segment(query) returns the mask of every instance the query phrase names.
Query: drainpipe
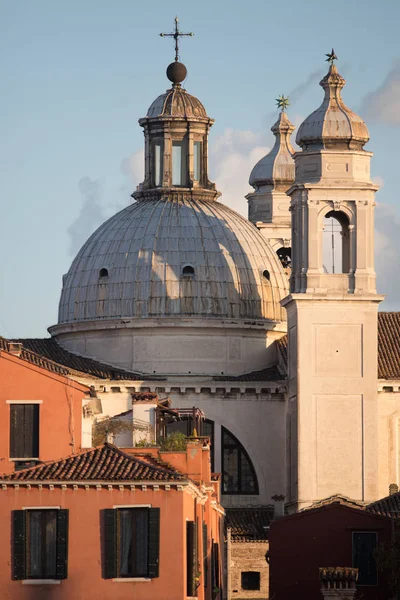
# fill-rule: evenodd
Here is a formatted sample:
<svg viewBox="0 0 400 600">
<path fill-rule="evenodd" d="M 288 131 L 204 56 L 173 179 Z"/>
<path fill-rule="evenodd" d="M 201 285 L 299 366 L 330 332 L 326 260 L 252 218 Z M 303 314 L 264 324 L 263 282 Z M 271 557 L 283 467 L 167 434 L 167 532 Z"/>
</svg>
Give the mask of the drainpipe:
<svg viewBox="0 0 400 600">
<path fill-rule="evenodd" d="M 226 600 L 231 600 L 231 561 L 231 528 L 228 528 L 227 531 L 227 566 L 226 564 L 227 570 L 227 589 Z"/>
</svg>

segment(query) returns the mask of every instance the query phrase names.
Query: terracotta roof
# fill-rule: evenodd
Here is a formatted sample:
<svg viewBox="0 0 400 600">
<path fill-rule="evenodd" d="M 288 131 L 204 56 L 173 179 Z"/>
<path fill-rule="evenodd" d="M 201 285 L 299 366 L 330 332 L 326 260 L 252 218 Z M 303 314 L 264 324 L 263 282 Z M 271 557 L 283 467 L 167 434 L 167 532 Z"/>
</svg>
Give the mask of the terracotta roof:
<svg viewBox="0 0 400 600">
<path fill-rule="evenodd" d="M 96 448 L 85 450 L 77 454 L 55 461 L 40 464 L 36 466 L 1 476 L 2 481 L 133 481 L 168 481 L 185 479 L 181 473 L 149 456 L 137 458 L 122 451 L 110 444 L 105 444 Z"/>
<path fill-rule="evenodd" d="M 378 379 L 400 379 L 400 312 L 380 312 L 378 315 Z"/>
<path fill-rule="evenodd" d="M 225 508 L 225 528 L 231 528 L 232 540 L 236 542 L 264 541 L 268 539 L 269 530 L 269 526 L 274 516 L 274 507 L 271 505 L 262 507 L 248 508 Z"/>
<path fill-rule="evenodd" d="M 50 359 L 46 358 L 35 352 L 25 347 L 22 341 L 12 340 L 9 341 L 2 337 L 0 337 L 0 350 L 2 350 L 11 353 L 19 358 L 37 366 L 60 375 L 68 375 L 69 371 L 67 368 L 57 363 Z M 13 341 L 23 345 L 19 351 L 12 351 Z"/>
<path fill-rule="evenodd" d="M 400 518 L 400 492 L 398 492 L 379 500 L 372 503 L 367 506 L 366 511 L 370 512 L 384 516 Z"/>
<path fill-rule="evenodd" d="M 93 359 L 77 355 L 64 349 L 58 344 L 54 338 L 29 338 L 27 339 L 21 339 L 9 340 L 9 342 L 14 342 L 21 343 L 25 354 L 29 352 L 34 353 L 39 357 L 43 364 L 50 361 L 54 364 L 57 364 L 59 369 L 63 369 L 63 374 L 69 374 L 76 372 L 102 379 L 125 380 L 149 379 L 149 377 L 108 365 Z M 157 376 L 152 376 L 151 379 L 157 379 Z"/>
<path fill-rule="evenodd" d="M 359 509 L 365 509 L 365 503 L 358 501 L 352 499 L 346 496 L 336 494 L 331 496 L 324 499 L 318 500 L 312 504 L 300 510 L 299 512 L 303 512 L 320 508 L 331 505 L 338 504 L 352 508 Z"/>
<path fill-rule="evenodd" d="M 236 381 L 240 382 L 253 381 L 281 381 L 286 379 L 286 376 L 282 375 L 277 367 L 273 366 L 257 371 L 237 376 L 215 376 L 213 379 L 216 381 Z"/>
</svg>

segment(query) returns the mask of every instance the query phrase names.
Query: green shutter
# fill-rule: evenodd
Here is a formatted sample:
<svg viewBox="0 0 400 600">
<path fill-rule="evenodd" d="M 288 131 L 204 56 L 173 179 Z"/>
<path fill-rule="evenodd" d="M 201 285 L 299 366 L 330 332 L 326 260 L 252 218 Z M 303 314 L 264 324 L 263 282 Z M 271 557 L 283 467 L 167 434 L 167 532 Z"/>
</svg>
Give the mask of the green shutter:
<svg viewBox="0 0 400 600">
<path fill-rule="evenodd" d="M 196 523 L 192 521 L 188 521 L 187 524 L 187 596 L 196 596 L 196 585 L 197 563 L 197 538 Z"/>
<path fill-rule="evenodd" d="M 106 580 L 118 577 L 117 562 L 117 510 L 113 509 L 105 509 L 102 511 L 103 521 L 103 576 Z"/>
<path fill-rule="evenodd" d="M 20 404 L 10 404 L 10 458 L 20 458 L 24 457 L 24 405 Z"/>
<path fill-rule="evenodd" d="M 160 508 L 151 508 L 149 511 L 149 559 L 148 568 L 149 566 L 149 577 L 154 578 L 159 576 L 159 557 L 160 535 Z"/>
<path fill-rule="evenodd" d="M 56 549 L 57 554 L 56 565 L 56 579 L 61 580 L 67 578 L 68 556 L 68 533 L 69 511 L 65 509 L 61 509 L 57 511 L 57 526 Z"/>
<path fill-rule="evenodd" d="M 22 580 L 26 578 L 26 511 L 22 510 L 12 511 L 12 539 L 13 543 L 12 562 L 12 579 L 17 580 Z"/>
<path fill-rule="evenodd" d="M 204 573 L 203 575 L 204 587 L 207 587 L 208 581 L 208 546 L 207 548 L 208 541 L 208 537 L 207 524 L 203 522 L 203 527 L 202 525 L 203 533 L 203 567 Z"/>
</svg>

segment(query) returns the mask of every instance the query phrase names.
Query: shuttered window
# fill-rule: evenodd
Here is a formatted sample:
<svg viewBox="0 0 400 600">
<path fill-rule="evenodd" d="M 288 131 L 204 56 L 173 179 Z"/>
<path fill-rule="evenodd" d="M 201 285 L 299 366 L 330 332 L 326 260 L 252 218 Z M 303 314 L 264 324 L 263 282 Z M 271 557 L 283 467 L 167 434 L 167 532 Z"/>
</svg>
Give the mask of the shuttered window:
<svg viewBox="0 0 400 600">
<path fill-rule="evenodd" d="M 219 556 L 219 544 L 213 541 L 212 542 L 211 553 L 212 585 L 212 589 L 220 588 L 220 579 Z"/>
<path fill-rule="evenodd" d="M 10 404 L 10 458 L 39 458 L 39 404 L 21 404 Z"/>
<path fill-rule="evenodd" d="M 187 521 L 186 544 L 186 552 L 187 558 L 186 562 L 187 568 L 187 596 L 195 596 L 197 588 L 196 584 L 197 568 L 197 532 L 196 523 L 193 521 Z"/>
<path fill-rule="evenodd" d="M 207 587 L 208 583 L 208 531 L 207 524 L 203 522 L 202 530 L 203 532 L 203 557 L 204 583 L 204 587 Z"/>
<path fill-rule="evenodd" d="M 133 508 L 107 509 L 103 511 L 103 533 L 104 545 L 103 568 L 103 577 L 107 579 L 116 578 L 154 578 L 159 576 L 159 542 L 160 508 Z"/>
<path fill-rule="evenodd" d="M 68 510 L 56 509 L 36 509 L 34 510 L 21 510 L 13 511 L 12 520 L 13 557 L 12 564 L 12 578 L 17 580 L 34 579 L 46 579 L 59 580 L 67 578 L 68 540 Z"/>
</svg>

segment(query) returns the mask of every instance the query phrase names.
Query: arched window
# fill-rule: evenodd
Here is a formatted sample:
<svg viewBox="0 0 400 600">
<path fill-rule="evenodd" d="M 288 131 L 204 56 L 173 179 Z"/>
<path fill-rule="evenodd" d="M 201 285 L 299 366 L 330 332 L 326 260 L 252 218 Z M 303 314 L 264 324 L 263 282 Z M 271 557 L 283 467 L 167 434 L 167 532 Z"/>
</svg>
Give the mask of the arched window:
<svg viewBox="0 0 400 600">
<path fill-rule="evenodd" d="M 257 479 L 253 465 L 245 449 L 236 437 L 226 428 L 221 427 L 222 473 L 222 494 L 232 494 L 255 495 L 259 493 Z"/>
<path fill-rule="evenodd" d="M 263 272 L 263 278 L 268 281 L 270 281 L 270 274 L 268 270 L 266 268 Z"/>
<path fill-rule="evenodd" d="M 349 221 L 347 216 L 341 211 L 331 211 L 325 214 L 323 232 L 323 269 L 325 273 L 334 274 L 348 273 L 350 269 L 350 250 L 349 227 Z"/>
<path fill-rule="evenodd" d="M 284 269 L 290 269 L 291 267 L 291 248 L 282 247 L 277 250 L 278 259 L 279 258 L 281 262 Z"/>
<path fill-rule="evenodd" d="M 172 186 L 182 186 L 186 187 L 188 183 L 187 181 L 188 177 L 187 150 L 186 139 L 181 141 L 172 141 Z"/>
<path fill-rule="evenodd" d="M 193 266 L 189 265 L 185 265 L 182 270 L 182 275 L 185 277 L 193 277 L 195 273 Z"/>
<path fill-rule="evenodd" d="M 108 273 L 109 274 L 107 269 L 106 268 L 102 268 L 99 273 L 99 278 L 102 279 L 108 277 Z"/>
</svg>

